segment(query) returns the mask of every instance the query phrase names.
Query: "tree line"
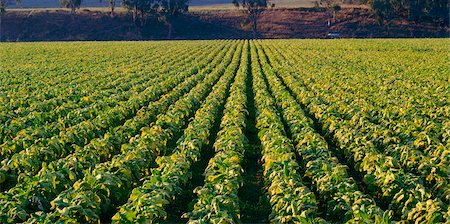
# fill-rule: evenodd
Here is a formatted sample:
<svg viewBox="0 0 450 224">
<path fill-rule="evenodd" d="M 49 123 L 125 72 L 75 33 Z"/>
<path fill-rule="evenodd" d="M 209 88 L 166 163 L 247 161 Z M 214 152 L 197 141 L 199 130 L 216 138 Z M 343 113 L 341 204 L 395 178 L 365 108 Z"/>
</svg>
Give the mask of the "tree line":
<svg viewBox="0 0 450 224">
<path fill-rule="evenodd" d="M 146 22 L 147 18 L 151 16 L 156 17 L 168 27 L 168 39 L 171 39 L 174 21 L 179 15 L 188 11 L 189 0 L 107 0 L 109 2 L 110 10 L 110 15 L 113 19 L 115 15 L 115 9 L 118 2 L 119 1 L 124 8 L 131 12 L 133 20 L 137 25 L 143 26 Z M 254 39 L 257 35 L 257 21 L 260 14 L 270 6 L 267 0 L 231 0 L 233 4 L 247 14 L 252 24 Z M 77 9 L 81 7 L 82 0 L 60 0 L 60 6 L 71 9 L 71 14 L 75 14 Z M 0 0 L 0 13 L 4 12 L 10 0 Z M 15 0 L 16 3 L 20 4 L 20 0 Z M 101 2 L 106 1 L 104 0 L 98 0 Z"/>
<path fill-rule="evenodd" d="M 395 16 L 399 16 L 410 20 L 414 22 L 428 21 L 432 21 L 442 26 L 449 26 L 449 9 L 450 5 L 449 0 L 361 0 L 358 2 L 369 5 L 377 21 L 380 25 L 384 24 L 388 24 L 391 19 Z"/>
<path fill-rule="evenodd" d="M 323 8 L 327 16 L 327 25 L 331 26 L 332 20 L 336 21 L 336 12 L 340 10 L 343 3 L 355 3 L 368 5 L 379 25 L 389 25 L 389 23 L 394 16 L 398 16 L 409 19 L 414 22 L 427 21 L 432 21 L 442 26 L 449 26 L 449 0 L 312 0 L 316 7 Z M 156 17 L 168 27 L 168 39 L 171 39 L 174 21 L 179 15 L 188 12 L 189 0 L 99 0 L 100 2 L 104 1 L 108 1 L 110 8 L 110 15 L 113 19 L 115 15 L 115 9 L 118 2 L 132 14 L 133 21 L 138 25 L 143 26 L 149 16 Z M 270 3 L 270 0 L 229 0 L 246 15 L 245 22 L 251 24 L 254 38 L 257 38 L 257 33 L 258 21 L 261 13 L 268 9 L 272 8 L 276 5 Z M 61 6 L 70 9 L 72 14 L 75 14 L 82 4 L 82 0 L 60 0 Z M 0 0 L 0 13 L 4 12 L 9 1 L 14 1 L 20 4 L 20 0 Z"/>
</svg>

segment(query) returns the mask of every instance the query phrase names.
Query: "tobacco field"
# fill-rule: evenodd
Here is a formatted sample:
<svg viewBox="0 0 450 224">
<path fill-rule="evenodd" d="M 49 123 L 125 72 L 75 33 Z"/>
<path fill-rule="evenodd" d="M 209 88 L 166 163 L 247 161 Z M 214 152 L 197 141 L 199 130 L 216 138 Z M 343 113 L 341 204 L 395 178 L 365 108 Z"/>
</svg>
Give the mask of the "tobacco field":
<svg viewBox="0 0 450 224">
<path fill-rule="evenodd" d="M 0 223 L 450 223 L 450 57 L 447 39 L 367 39 L 360 40 L 241 40 L 108 42 L 0 43 Z"/>
</svg>

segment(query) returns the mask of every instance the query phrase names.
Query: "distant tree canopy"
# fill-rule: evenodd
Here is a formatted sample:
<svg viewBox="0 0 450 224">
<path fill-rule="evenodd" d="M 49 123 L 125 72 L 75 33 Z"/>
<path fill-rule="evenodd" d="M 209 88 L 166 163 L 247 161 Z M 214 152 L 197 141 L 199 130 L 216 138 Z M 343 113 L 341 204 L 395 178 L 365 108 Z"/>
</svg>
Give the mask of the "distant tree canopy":
<svg viewBox="0 0 450 224">
<path fill-rule="evenodd" d="M 0 0 L 0 14 L 4 13 L 6 8 L 6 0 Z"/>
<path fill-rule="evenodd" d="M 157 13 L 159 17 L 160 21 L 164 22 L 168 27 L 168 34 L 167 39 L 171 39 L 172 34 L 173 30 L 173 25 L 174 19 L 180 15 L 180 14 L 188 11 L 188 0 L 159 0 L 157 3 Z"/>
<path fill-rule="evenodd" d="M 340 10 L 341 10 L 340 2 L 341 3 L 344 1 L 342 0 L 318 0 L 314 2 L 317 8 L 318 7 L 324 7 L 327 17 L 327 26 L 329 27 L 331 26 L 332 18 L 336 23 L 336 12 Z"/>
<path fill-rule="evenodd" d="M 448 26 L 449 20 L 449 0 L 360 0 L 361 3 L 368 4 L 371 8 L 374 14 L 377 18 L 379 24 L 383 24 L 387 20 L 388 20 L 394 15 L 404 17 L 417 22 L 425 20 L 432 20 L 437 23 Z"/>
<path fill-rule="evenodd" d="M 8 5 L 12 3 L 13 2 L 17 3 L 15 4 L 20 4 L 21 2 L 21 0 L 0 0 L 0 14 L 4 13 Z"/>
<path fill-rule="evenodd" d="M 62 7 L 69 8 L 71 9 L 71 13 L 74 14 L 76 10 L 77 9 L 79 8 L 81 4 L 81 0 L 60 0 L 60 3 Z"/>
<path fill-rule="evenodd" d="M 109 1 L 110 9 L 111 9 L 110 13 L 110 17 L 113 18 L 114 16 L 114 12 L 116 4 L 116 0 L 107 0 Z M 101 2 L 106 1 L 104 0 L 98 0 Z"/>
<path fill-rule="evenodd" d="M 146 18 L 146 16 L 155 12 L 156 10 L 156 0 L 123 0 L 122 2 L 122 6 L 132 12 L 134 22 L 138 22 L 139 21 L 142 26 L 145 22 Z"/>
<path fill-rule="evenodd" d="M 253 36 L 253 38 L 257 39 L 257 25 L 260 14 L 268 8 L 270 7 L 274 7 L 274 4 L 270 5 L 269 1 L 267 0 L 233 0 L 233 4 L 237 7 L 241 9 L 248 17 L 248 18 L 252 24 Z"/>
<path fill-rule="evenodd" d="M 161 21 L 165 23 L 168 27 L 168 39 L 171 39 L 172 34 L 173 30 L 173 25 L 174 19 L 183 13 L 188 11 L 188 0 L 123 0 L 122 5 L 133 13 L 133 18 L 135 22 L 140 21 L 141 25 L 145 24 L 146 17 L 149 15 L 155 16 Z"/>
<path fill-rule="evenodd" d="M 449 0 L 312 0 L 318 6 L 324 8 L 327 16 L 327 25 L 331 26 L 332 21 L 336 22 L 336 12 L 341 9 L 340 3 L 356 3 L 365 4 L 369 6 L 379 25 L 387 24 L 395 16 L 403 17 L 415 22 L 428 21 L 432 21 L 441 26 L 449 26 L 449 9 L 450 5 Z M 114 12 L 117 2 L 120 1 L 122 6 L 127 9 L 132 13 L 133 21 L 138 25 L 144 26 L 149 15 L 167 25 L 168 29 L 167 38 L 171 39 L 175 20 L 179 15 L 188 11 L 189 0 L 99 0 L 100 2 L 108 1 L 111 9 L 110 15 L 114 18 Z M 232 3 L 246 14 L 245 24 L 251 24 L 253 33 L 253 38 L 257 38 L 258 21 L 261 13 L 270 8 L 275 6 L 267 0 L 232 0 Z M 83 0 L 59 0 L 62 7 L 70 8 L 73 15 L 83 2 Z M 21 0 L 0 0 L 0 14 L 4 13 L 7 6 L 15 3 L 19 4 Z"/>
</svg>

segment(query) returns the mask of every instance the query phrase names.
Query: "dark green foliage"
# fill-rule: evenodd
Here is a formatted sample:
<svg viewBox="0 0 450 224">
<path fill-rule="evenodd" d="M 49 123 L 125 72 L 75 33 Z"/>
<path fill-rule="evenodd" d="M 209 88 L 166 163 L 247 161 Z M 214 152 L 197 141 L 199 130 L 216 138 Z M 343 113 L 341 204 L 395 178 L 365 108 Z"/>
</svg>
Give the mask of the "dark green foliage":
<svg viewBox="0 0 450 224">
<path fill-rule="evenodd" d="M 4 0 L 0 0 L 0 14 L 4 12 L 6 7 L 6 1 Z"/>
<path fill-rule="evenodd" d="M 62 7 L 69 8 L 71 9 L 71 13 L 74 14 L 76 10 L 77 9 L 79 8 L 81 4 L 81 0 L 60 0 L 60 3 Z"/>
<path fill-rule="evenodd" d="M 109 3 L 111 10 L 110 15 L 112 19 L 114 16 L 114 12 L 116 4 L 116 0 L 108 0 L 109 2 Z M 105 0 L 100 0 L 98 1 L 102 2 Z"/>
<path fill-rule="evenodd" d="M 333 19 L 335 23 L 336 21 L 336 13 L 341 10 L 341 7 L 339 3 L 343 2 L 340 0 L 318 0 L 314 2 L 317 8 L 318 7 L 324 7 L 327 17 L 327 26 L 330 27 Z"/>
<path fill-rule="evenodd" d="M 136 22 L 140 21 L 140 25 L 144 25 L 146 17 L 146 15 L 153 13 L 155 9 L 156 4 L 154 0 L 123 0 L 121 5 L 131 11 L 133 16 L 133 21 Z"/>
<path fill-rule="evenodd" d="M 405 17 L 415 22 L 427 20 L 433 21 L 442 26 L 448 26 L 449 20 L 449 2 L 446 0 L 367 0 L 363 0 L 362 3 L 366 3 L 370 6 L 380 25 L 387 21 L 394 15 Z"/>
<path fill-rule="evenodd" d="M 253 36 L 256 40 L 257 34 L 257 21 L 261 13 L 266 10 L 269 6 L 274 8 L 274 4 L 270 5 L 269 1 L 265 0 L 233 0 L 232 2 L 236 7 L 241 8 L 244 13 L 248 16 L 251 23 L 252 23 Z"/>
<path fill-rule="evenodd" d="M 158 17 L 159 20 L 165 23 L 168 27 L 168 39 L 171 39 L 171 36 L 173 28 L 173 23 L 176 18 L 180 14 L 188 11 L 188 0 L 123 0 L 122 3 L 123 6 L 132 12 L 134 22 L 139 22 L 142 27 L 145 23 L 147 16 L 152 15 Z"/>
<path fill-rule="evenodd" d="M 0 0 L 0 14 L 4 13 L 5 11 L 7 6 L 13 2 L 15 1 L 13 0 Z M 16 5 L 17 4 L 20 4 L 21 2 L 21 0 L 15 0 Z"/>
<path fill-rule="evenodd" d="M 187 12 L 188 10 L 188 0 L 157 0 L 157 12 L 160 20 L 164 22 L 168 27 L 168 34 L 167 38 L 170 39 L 173 31 L 173 23 L 175 18 L 182 13 Z"/>
<path fill-rule="evenodd" d="M 391 4 L 389 0 L 373 0 L 373 2 L 371 6 L 374 14 L 377 20 L 377 22 L 379 25 L 383 25 L 385 20 L 387 20 L 391 19 L 393 12 L 392 4 Z"/>
</svg>

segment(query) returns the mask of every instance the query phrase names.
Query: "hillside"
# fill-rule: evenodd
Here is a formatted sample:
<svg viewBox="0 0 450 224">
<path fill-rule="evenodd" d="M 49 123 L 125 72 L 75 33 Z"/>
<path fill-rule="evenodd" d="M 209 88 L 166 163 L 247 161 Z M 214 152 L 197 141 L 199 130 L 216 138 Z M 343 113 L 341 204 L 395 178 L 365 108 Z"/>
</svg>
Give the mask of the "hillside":
<svg viewBox="0 0 450 224">
<path fill-rule="evenodd" d="M 8 7 L 11 8 L 59 8 L 60 6 L 59 0 L 21 0 L 21 4 L 10 3 Z M 82 6 L 85 7 L 104 7 L 108 6 L 108 1 L 104 1 L 100 2 L 99 0 L 83 0 L 82 2 Z"/>
<path fill-rule="evenodd" d="M 112 20 L 106 11 L 97 11 L 90 9 L 81 9 L 73 18 L 67 10 L 10 10 L 2 16 L 1 41 L 45 41 L 68 40 L 141 40 L 166 39 L 166 27 L 155 19 L 149 21 L 145 28 L 137 28 L 131 21 L 131 17 L 124 12 Z M 319 10 L 308 8 L 300 8 L 296 9 L 276 9 L 265 12 L 261 17 L 259 27 L 261 38 L 325 38 L 329 32 L 339 32 L 342 38 L 406 37 L 448 37 L 449 30 L 442 30 L 431 23 L 412 24 L 401 18 L 394 19 L 388 27 L 376 25 L 375 19 L 371 17 L 367 9 L 357 8 L 346 8 L 337 13 L 337 21 L 330 28 L 326 28 L 326 14 Z M 194 11 L 179 18 L 174 25 L 174 29 L 173 39 L 208 39 L 251 38 L 250 27 L 242 27 L 243 16 L 238 10 L 204 10 L 202 11 Z"/>
<path fill-rule="evenodd" d="M 10 3 L 8 7 L 11 8 L 60 8 L 59 0 L 21 0 L 21 4 Z M 191 0 L 189 3 L 190 6 L 215 7 L 220 6 L 231 5 L 232 0 Z M 311 6 L 313 0 L 274 0 L 270 1 L 280 7 L 300 7 Z M 81 6 L 90 8 L 93 7 L 108 7 L 108 1 L 106 0 L 101 1 L 97 0 L 83 0 Z M 118 3 L 121 1 L 117 1 Z"/>
</svg>

